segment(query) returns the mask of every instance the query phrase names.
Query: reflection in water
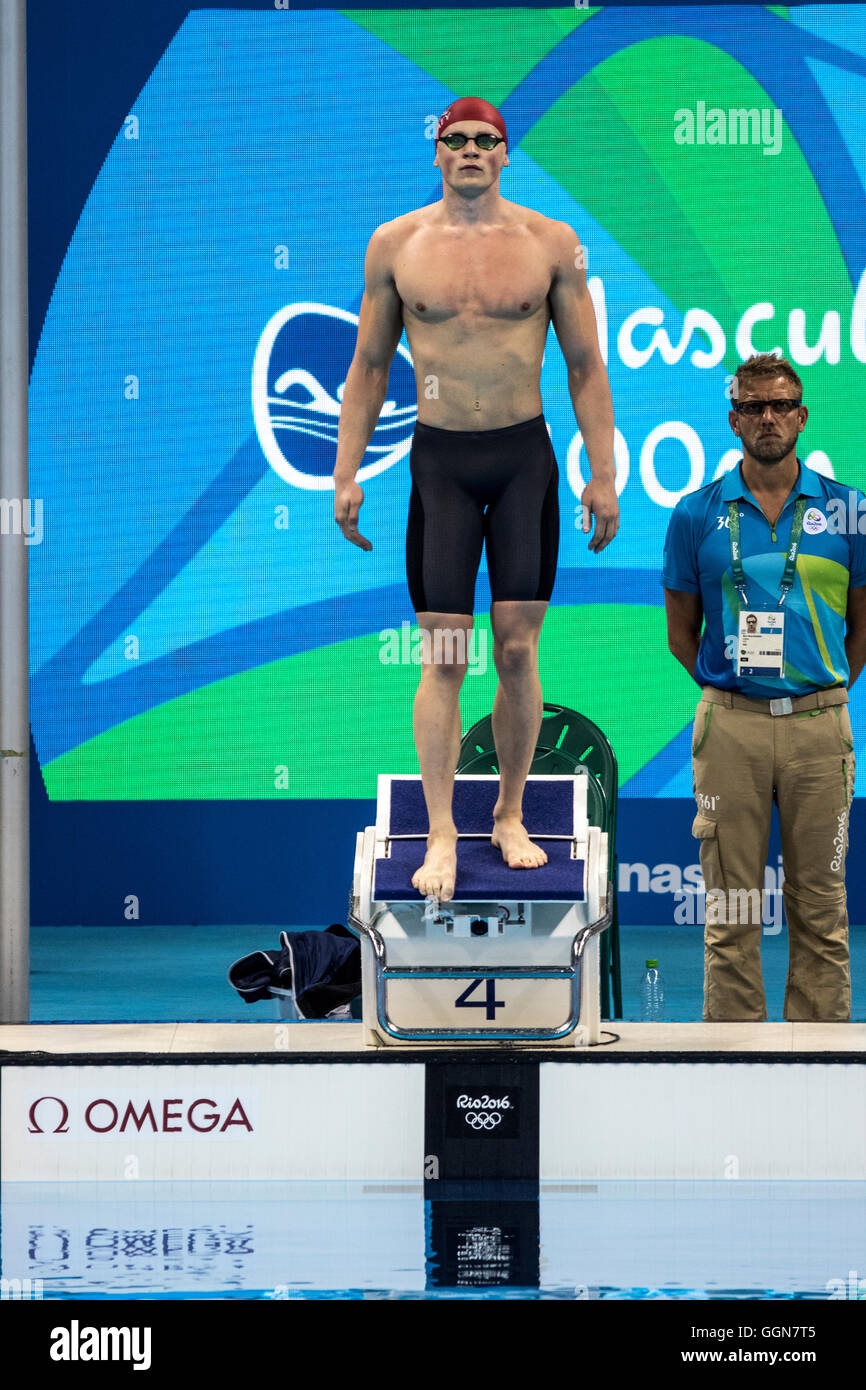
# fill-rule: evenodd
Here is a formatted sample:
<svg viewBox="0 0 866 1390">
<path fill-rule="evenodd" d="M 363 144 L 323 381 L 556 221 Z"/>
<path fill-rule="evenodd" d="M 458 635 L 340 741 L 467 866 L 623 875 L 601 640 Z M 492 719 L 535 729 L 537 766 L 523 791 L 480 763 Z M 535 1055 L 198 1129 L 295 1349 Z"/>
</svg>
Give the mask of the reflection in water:
<svg viewBox="0 0 866 1390">
<path fill-rule="evenodd" d="M 430 1241 L 427 1260 L 428 1282 L 431 1287 L 467 1288 L 472 1287 L 537 1286 L 539 1281 L 538 1202 L 503 1202 L 467 1201 L 452 1203 L 437 1200 L 431 1203 Z"/>
<path fill-rule="evenodd" d="M 866 1183 L 675 1182 L 515 1183 L 464 1180 L 440 1185 L 386 1182 L 6 1184 L 1 1191 L 3 1297 L 19 1296 L 8 1290 L 40 1287 L 45 1298 L 127 1297 L 350 1298 L 764 1299 L 842 1297 L 851 1282 L 852 1252 L 866 1247 Z"/>
</svg>

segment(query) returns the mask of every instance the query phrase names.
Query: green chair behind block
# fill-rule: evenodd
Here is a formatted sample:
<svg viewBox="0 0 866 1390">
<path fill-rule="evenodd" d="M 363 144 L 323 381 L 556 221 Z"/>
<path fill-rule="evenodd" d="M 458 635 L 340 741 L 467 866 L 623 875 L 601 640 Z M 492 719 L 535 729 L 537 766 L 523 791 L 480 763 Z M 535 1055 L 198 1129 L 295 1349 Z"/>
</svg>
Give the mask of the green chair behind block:
<svg viewBox="0 0 866 1390">
<path fill-rule="evenodd" d="M 600 728 L 591 720 L 568 707 L 545 703 L 540 731 L 530 771 L 534 774 L 567 775 L 582 767 L 589 773 L 587 808 L 589 822 L 607 833 L 609 850 L 609 880 L 612 884 L 611 927 L 601 937 L 602 1016 L 608 1018 L 622 1017 L 621 972 L 618 914 L 617 860 L 615 847 L 618 789 L 618 767 L 612 747 Z M 489 714 L 471 727 L 463 737 L 456 771 L 462 774 L 490 775 L 500 773 Z"/>
</svg>

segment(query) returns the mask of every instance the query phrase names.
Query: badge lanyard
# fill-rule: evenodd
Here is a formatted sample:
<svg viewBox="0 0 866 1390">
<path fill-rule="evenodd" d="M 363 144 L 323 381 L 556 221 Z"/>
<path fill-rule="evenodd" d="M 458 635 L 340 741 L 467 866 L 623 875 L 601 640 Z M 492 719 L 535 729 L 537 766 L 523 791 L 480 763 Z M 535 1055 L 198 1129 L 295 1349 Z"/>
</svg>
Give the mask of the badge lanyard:
<svg viewBox="0 0 866 1390">
<path fill-rule="evenodd" d="M 779 606 L 782 606 L 794 583 L 796 564 L 803 527 L 803 519 L 807 504 L 805 498 L 800 496 L 795 504 L 789 547 L 780 587 Z M 748 607 L 745 584 L 745 575 L 742 563 L 742 551 L 740 535 L 739 506 L 738 501 L 730 501 L 729 506 L 729 524 L 732 576 L 734 585 L 738 593 L 743 607 Z"/>
</svg>

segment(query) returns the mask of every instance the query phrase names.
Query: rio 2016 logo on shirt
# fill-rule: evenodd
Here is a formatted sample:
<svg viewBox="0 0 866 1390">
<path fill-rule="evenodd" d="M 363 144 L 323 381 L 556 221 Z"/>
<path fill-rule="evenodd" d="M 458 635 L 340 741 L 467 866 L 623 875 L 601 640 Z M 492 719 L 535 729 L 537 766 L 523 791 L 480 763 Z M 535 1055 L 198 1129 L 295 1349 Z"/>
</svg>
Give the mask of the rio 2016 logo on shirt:
<svg viewBox="0 0 866 1390">
<path fill-rule="evenodd" d="M 817 535 L 822 533 L 827 530 L 828 523 L 825 515 L 817 507 L 811 507 L 806 510 L 803 519 L 803 529 L 809 535 Z"/>
</svg>

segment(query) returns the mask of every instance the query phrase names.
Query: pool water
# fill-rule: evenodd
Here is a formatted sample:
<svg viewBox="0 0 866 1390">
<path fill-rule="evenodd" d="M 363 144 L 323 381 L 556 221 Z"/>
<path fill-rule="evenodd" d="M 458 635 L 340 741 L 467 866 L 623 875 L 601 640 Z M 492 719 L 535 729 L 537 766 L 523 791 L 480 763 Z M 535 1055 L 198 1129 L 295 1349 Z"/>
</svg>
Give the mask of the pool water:
<svg viewBox="0 0 866 1390">
<path fill-rule="evenodd" d="M 421 1184 L 355 1182 L 202 1182 L 5 1184 L 2 1194 L 2 1276 L 26 1281 L 46 1299 L 323 1299 L 418 1299 L 439 1298 L 756 1300 L 866 1298 L 866 1182 L 617 1182 L 541 1184 L 536 1196 L 478 1184 L 453 1198 L 426 1198 Z"/>
</svg>

